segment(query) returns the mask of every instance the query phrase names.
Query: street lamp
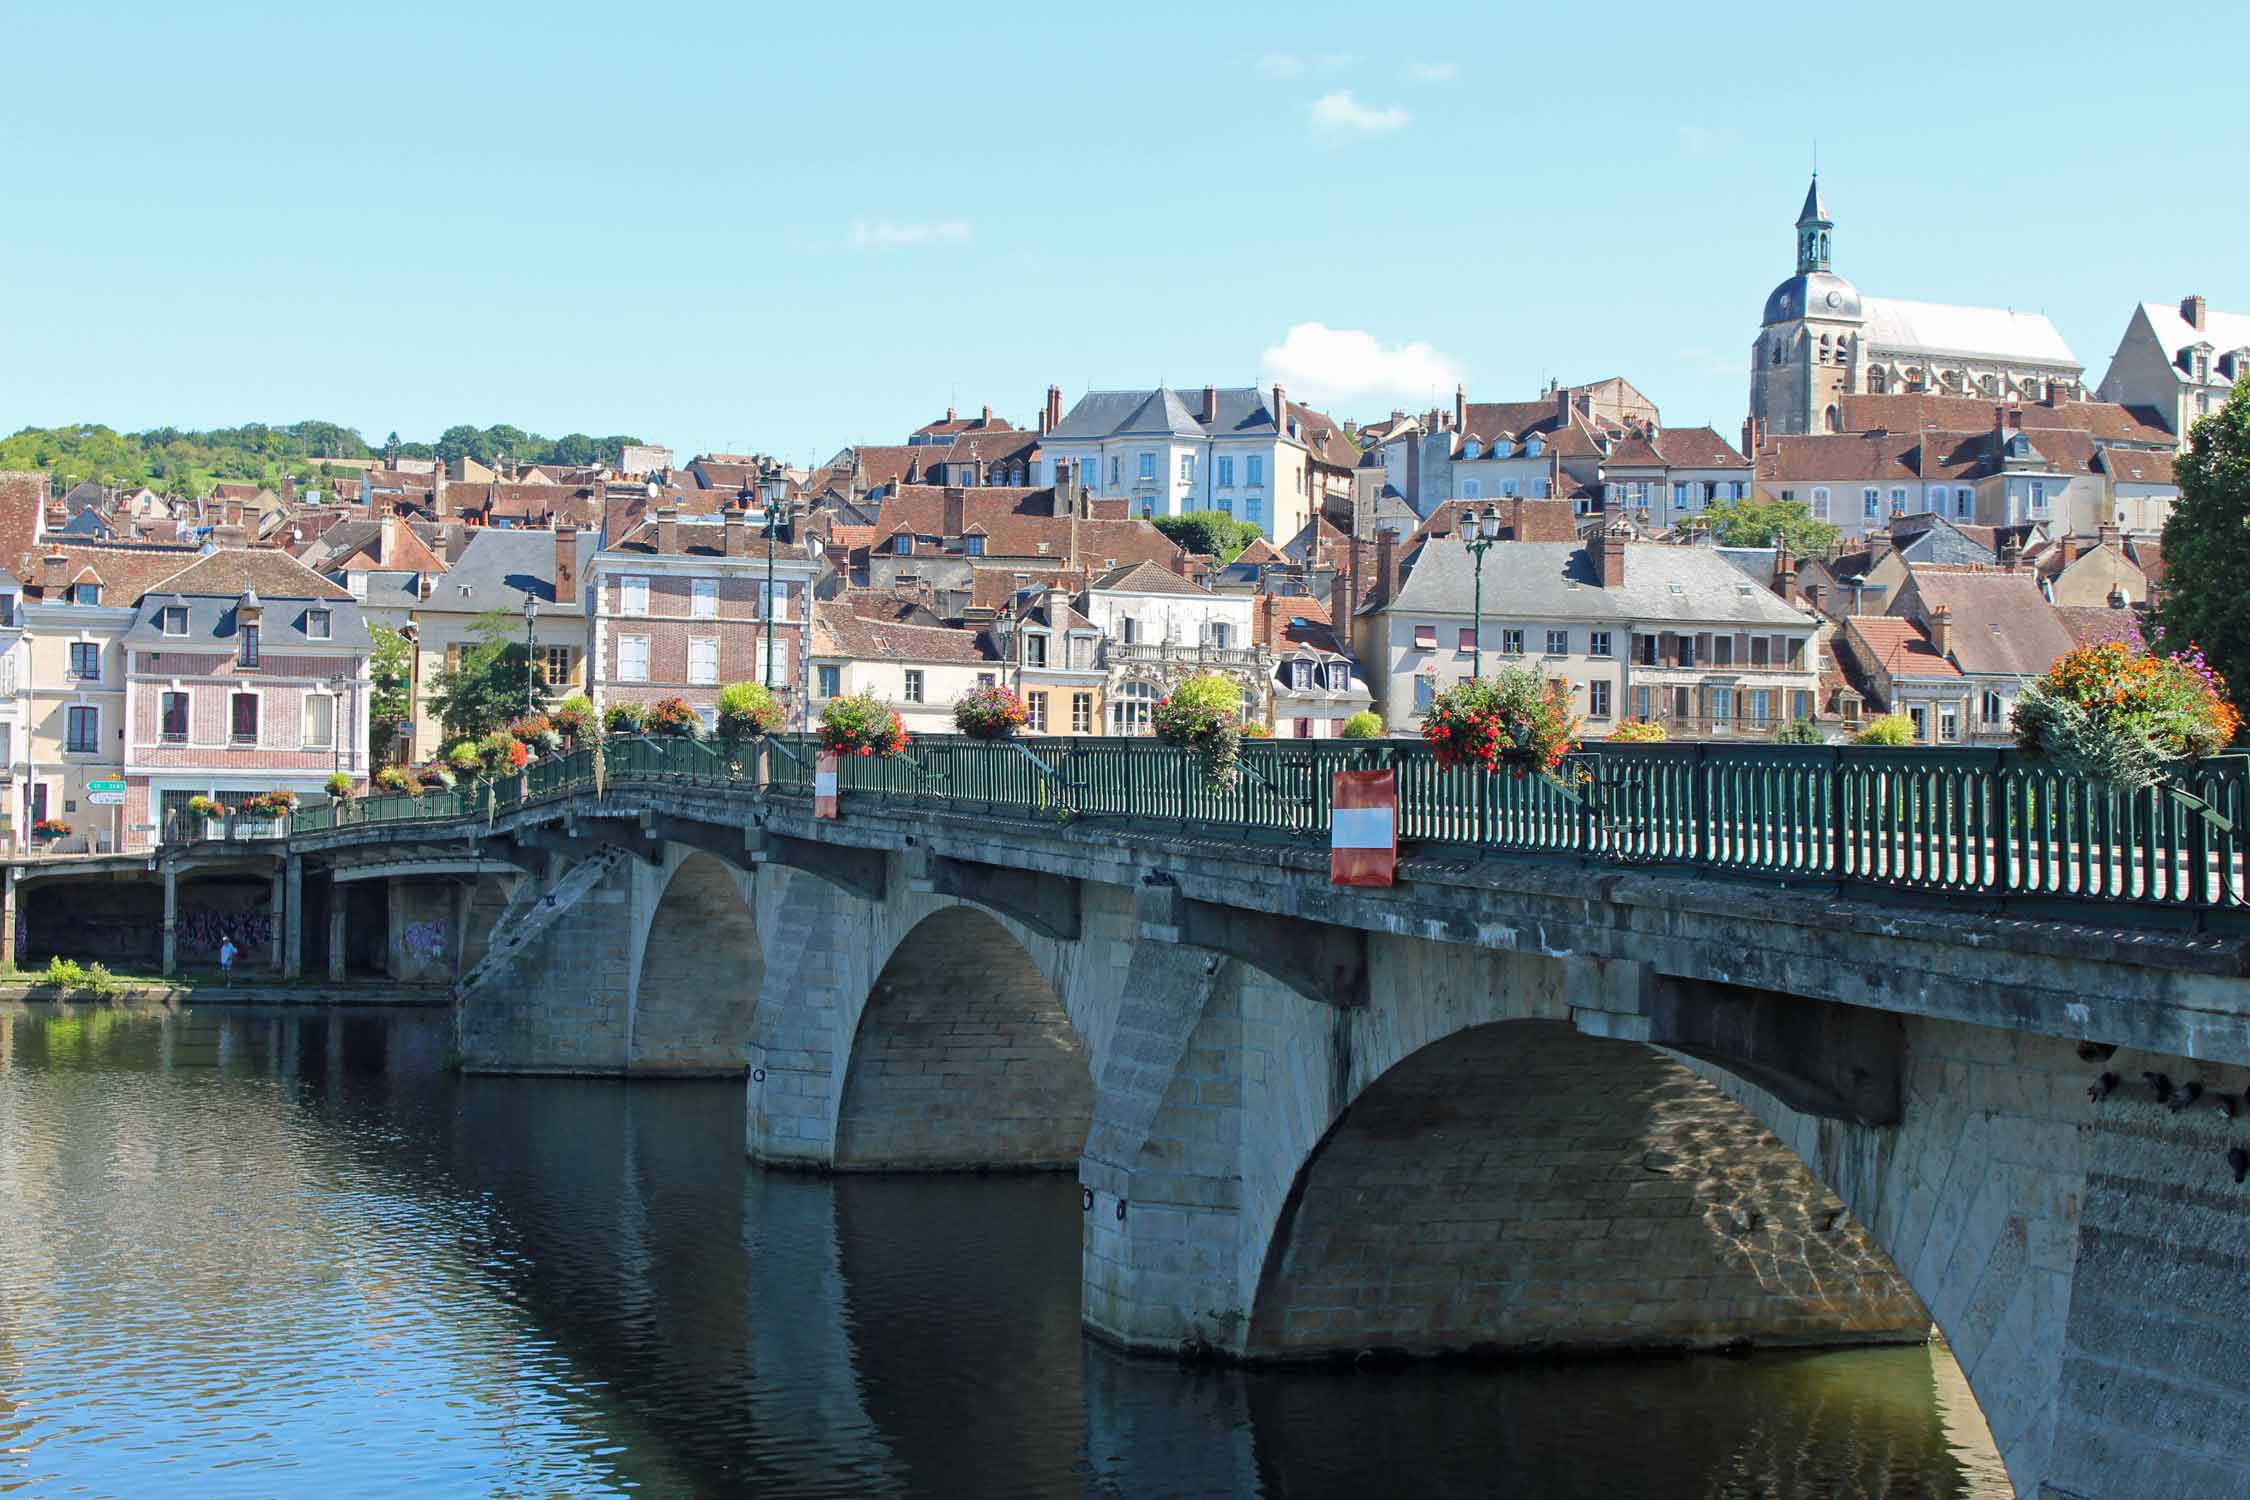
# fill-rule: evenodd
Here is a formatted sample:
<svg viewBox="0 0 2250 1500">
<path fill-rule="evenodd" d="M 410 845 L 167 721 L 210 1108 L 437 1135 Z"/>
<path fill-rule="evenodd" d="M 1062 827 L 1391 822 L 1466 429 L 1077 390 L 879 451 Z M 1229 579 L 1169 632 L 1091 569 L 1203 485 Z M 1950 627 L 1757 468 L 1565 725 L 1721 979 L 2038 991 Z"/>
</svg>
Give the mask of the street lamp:
<svg viewBox="0 0 2250 1500">
<path fill-rule="evenodd" d="M 764 684 L 770 694 L 773 688 L 774 665 L 772 643 L 774 633 L 776 531 L 787 514 L 782 501 L 768 501 L 763 513 L 763 526 L 766 542 L 766 580 L 761 615 L 764 631 Z"/>
<path fill-rule="evenodd" d="M 1496 506 L 1487 506 L 1480 516 L 1472 510 L 1463 512 L 1463 530 L 1473 537 L 1466 544 L 1474 564 L 1474 579 L 1472 675 L 1481 679 L 1482 610 L 1481 575 L 1486 553 L 1499 539 L 1501 524 L 1500 514 Z"/>
<path fill-rule="evenodd" d="M 535 631 L 538 603 L 536 596 L 527 592 L 524 601 L 524 619 L 526 632 L 526 717 L 536 712 L 536 658 Z"/>
<path fill-rule="evenodd" d="M 355 685 L 356 678 L 339 674 L 326 679 L 331 692 L 331 736 L 333 749 L 332 770 L 340 772 L 346 727 L 356 719 L 356 704 L 348 714 L 345 708 L 347 690 Z"/>
</svg>

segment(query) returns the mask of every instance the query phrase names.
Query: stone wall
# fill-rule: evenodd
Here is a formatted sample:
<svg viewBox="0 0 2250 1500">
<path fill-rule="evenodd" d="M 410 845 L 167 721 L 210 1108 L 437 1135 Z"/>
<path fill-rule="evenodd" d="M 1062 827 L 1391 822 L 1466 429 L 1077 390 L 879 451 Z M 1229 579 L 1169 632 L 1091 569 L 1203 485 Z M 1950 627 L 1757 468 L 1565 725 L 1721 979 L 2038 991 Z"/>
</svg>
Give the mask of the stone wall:
<svg viewBox="0 0 2250 1500">
<path fill-rule="evenodd" d="M 677 864 L 665 871 L 635 870 L 636 883 L 656 908 L 640 940 L 627 1063 L 629 1073 L 679 1076 L 741 1076 L 745 1070 L 750 1023 L 764 983 L 763 953 L 749 902 L 749 877 L 706 853 L 678 851 Z"/>
<path fill-rule="evenodd" d="M 462 935 L 458 912 L 459 888 L 452 880 L 389 879 L 387 968 L 391 978 L 403 983 L 450 983 L 458 976 Z"/>
<path fill-rule="evenodd" d="M 851 1052 L 838 1125 L 835 1166 L 854 1169 L 956 1170 L 989 1168 L 1075 1170 L 1092 1114 L 1093 1082 L 1084 1048 L 1073 1034 L 1062 1002 L 1025 952 L 994 917 L 961 905 L 934 913 L 915 928 L 885 965 L 865 1006 Z"/>
</svg>

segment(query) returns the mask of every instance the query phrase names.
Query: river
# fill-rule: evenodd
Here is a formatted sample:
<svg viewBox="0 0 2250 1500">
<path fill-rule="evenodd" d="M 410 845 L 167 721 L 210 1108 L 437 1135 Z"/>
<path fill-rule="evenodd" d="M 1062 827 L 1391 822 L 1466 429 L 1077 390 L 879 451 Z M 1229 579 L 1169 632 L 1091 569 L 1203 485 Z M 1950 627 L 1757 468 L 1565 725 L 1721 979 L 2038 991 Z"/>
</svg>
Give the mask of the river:
<svg viewBox="0 0 2250 1500">
<path fill-rule="evenodd" d="M 827 1178 L 763 1172 L 744 1163 L 741 1086 L 462 1078 L 445 1070 L 449 1024 L 433 1012 L 0 1006 L 0 1491 L 42 1496 L 388 1496 L 1280 1496 L 1983 1497 L 2009 1493 L 1974 1403 L 1942 1348 L 1373 1371 L 1245 1371 L 1124 1358 L 1080 1335 L 1078 1189 L 1067 1177 Z"/>
</svg>

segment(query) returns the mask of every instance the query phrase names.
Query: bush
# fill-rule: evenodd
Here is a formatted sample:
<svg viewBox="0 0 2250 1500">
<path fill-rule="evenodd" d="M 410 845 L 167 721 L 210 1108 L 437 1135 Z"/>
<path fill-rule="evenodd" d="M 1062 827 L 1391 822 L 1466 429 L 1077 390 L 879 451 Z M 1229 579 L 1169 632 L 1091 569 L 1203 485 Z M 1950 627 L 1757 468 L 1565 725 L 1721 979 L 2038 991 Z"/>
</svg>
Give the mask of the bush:
<svg viewBox="0 0 2250 1500">
<path fill-rule="evenodd" d="M 36 975 L 34 982 L 64 991 L 104 996 L 116 994 L 123 988 L 122 983 L 103 965 L 98 962 L 82 966 L 75 961 L 57 956 L 51 958 L 48 967 Z"/>
<path fill-rule="evenodd" d="M 1386 732 L 1382 717 L 1370 710 L 1362 710 L 1351 715 L 1344 723 L 1341 729 L 1341 738 L 1365 740 L 1382 738 Z"/>
<path fill-rule="evenodd" d="M 1669 741 L 1668 727 L 1661 723 L 1627 717 L 1617 722 L 1608 738 L 1612 743 L 1657 743 Z"/>
<path fill-rule="evenodd" d="M 444 753 L 444 764 L 459 775 L 477 776 L 483 771 L 483 759 L 477 744 L 462 740 Z"/>
<path fill-rule="evenodd" d="M 454 789 L 458 780 L 454 772 L 445 765 L 433 763 L 419 771 L 419 783 L 423 789 L 447 791 Z"/>
<path fill-rule="evenodd" d="M 1234 679 L 1220 672 L 1204 672 L 1189 677 L 1153 706 L 1152 720 L 1156 735 L 1163 742 L 1193 750 L 1206 785 L 1216 791 L 1233 785 L 1240 751 L 1242 692 Z"/>
<path fill-rule="evenodd" d="M 583 742 L 590 738 L 596 725 L 592 702 L 584 695 L 574 695 L 565 699 L 552 710 L 549 716 L 551 726 L 561 738 L 573 745 Z"/>
<path fill-rule="evenodd" d="M 212 797 L 202 794 L 197 794 L 190 797 L 186 804 L 186 811 L 191 817 L 208 818 L 217 818 L 225 816 L 227 811 L 225 806 Z"/>
<path fill-rule="evenodd" d="M 745 681 L 725 685 L 719 695 L 716 731 L 720 739 L 730 742 L 757 738 L 776 731 L 781 727 L 783 717 L 781 708 L 770 689 L 760 683 Z"/>
<path fill-rule="evenodd" d="M 527 745 L 537 743 L 541 737 L 553 733 L 552 722 L 546 714 L 532 713 L 518 718 L 505 726 L 506 733 Z"/>
<path fill-rule="evenodd" d="M 636 736 L 644 732 L 647 715 L 643 706 L 637 703 L 621 703 L 611 706 L 604 716 L 604 726 L 606 733 L 612 736 Z"/>
<path fill-rule="evenodd" d="M 373 780 L 373 787 L 380 793 L 395 795 L 417 795 L 422 784 L 415 774 L 403 767 L 388 766 L 376 771 Z"/>
<path fill-rule="evenodd" d="M 1557 781 L 1562 760 L 1577 744 L 1578 721 L 1571 708 L 1569 682 L 1560 678 L 1546 678 L 1530 667 L 1504 667 L 1489 679 L 1470 679 L 1438 693 L 1423 717 L 1422 734 L 1441 766 L 1474 765 L 1489 770 L 1504 769 L 1520 780 L 1535 772 Z"/>
<path fill-rule="evenodd" d="M 964 695 L 954 705 L 955 726 L 960 733 L 976 739 L 994 741 L 1011 739 L 1028 721 L 1028 709 L 1018 695 L 1002 685 L 979 686 Z"/>
<path fill-rule="evenodd" d="M 908 736 L 900 716 L 867 693 L 830 698 L 823 709 L 817 737 L 822 748 L 836 753 L 888 757 L 902 752 L 908 744 Z"/>
<path fill-rule="evenodd" d="M 1866 721 L 1852 739 L 1855 744 L 1875 746 L 1909 746 L 1915 743 L 1914 726 L 1911 717 L 1903 713 L 1892 713 Z"/>
<path fill-rule="evenodd" d="M 1272 739 L 1272 729 L 1261 721 L 1245 721 L 1240 725 L 1241 737 L 1247 739 Z"/>
<path fill-rule="evenodd" d="M 1773 737 L 1773 743 L 1788 745 L 1824 745 L 1827 737 L 1812 719 L 1798 718 L 1783 726 Z"/>
<path fill-rule="evenodd" d="M 502 730 L 485 735 L 476 745 L 476 754 L 484 774 L 489 777 L 511 775 L 524 769 L 531 760 L 529 748 L 509 732 Z"/>
<path fill-rule="evenodd" d="M 293 813 L 298 803 L 298 796 L 293 790 L 277 789 L 251 795 L 240 802 L 238 810 L 243 814 L 258 817 L 283 817 Z"/>
<path fill-rule="evenodd" d="M 2058 660 L 2043 679 L 2026 687 L 2013 713 L 2013 728 L 2022 749 L 2048 756 L 2066 769 L 2131 791 L 2161 784 L 2167 761 L 2224 750 L 2243 722 L 2229 701 L 2225 682 L 2194 649 L 2172 657 L 2157 657 L 2113 641 L 2072 651 Z"/>
<path fill-rule="evenodd" d="M 348 802 L 357 796 L 357 785 L 351 774 L 338 771 L 331 774 L 324 783 L 324 790 L 332 800 Z"/>
<path fill-rule="evenodd" d="M 702 721 L 697 711 L 682 698 L 675 696 L 659 700 L 647 707 L 644 721 L 645 733 L 699 740 L 702 730 Z"/>
</svg>

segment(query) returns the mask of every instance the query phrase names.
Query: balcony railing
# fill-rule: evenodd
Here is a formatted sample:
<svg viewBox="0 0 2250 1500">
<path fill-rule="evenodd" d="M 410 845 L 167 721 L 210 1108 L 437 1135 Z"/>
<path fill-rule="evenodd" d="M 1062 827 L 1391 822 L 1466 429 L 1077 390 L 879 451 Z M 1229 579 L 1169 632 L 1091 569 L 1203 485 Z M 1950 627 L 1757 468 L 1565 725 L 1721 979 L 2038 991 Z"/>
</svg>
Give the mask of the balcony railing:
<svg viewBox="0 0 2250 1500">
<path fill-rule="evenodd" d="M 2192 922 L 2245 907 L 2245 819 L 2250 817 L 2250 755 L 2226 755 L 2174 765 L 2167 785 L 2127 794 L 2013 749 L 1821 747 L 1732 744 L 1590 744 L 1566 760 L 1556 781 L 1441 766 L 1419 742 L 1245 741 L 1239 775 L 1225 788 L 1207 784 L 1191 752 L 1149 738 L 1038 738 L 999 744 L 931 734 L 897 757 L 841 757 L 838 781 L 845 800 L 950 807 L 975 814 L 1117 820 L 1143 830 L 1171 825 L 1246 839 L 1326 839 L 1333 772 L 1386 766 L 1397 773 L 1399 840 L 1497 857 L 1568 858 L 1604 866 L 1679 867 L 1799 887 L 1874 888 L 2022 907 L 2171 908 Z M 521 775 L 416 797 L 381 797 L 300 807 L 290 830 L 299 837 L 367 823 L 489 821 L 533 802 L 633 783 L 721 787 L 771 797 L 810 798 L 819 751 L 810 736 L 774 736 L 762 744 L 718 746 L 682 739 L 621 739 L 538 762 Z"/>
<path fill-rule="evenodd" d="M 1271 661 L 1271 655 L 1263 648 L 1206 645 L 1199 643 L 1136 642 L 1132 643 L 1109 642 L 1103 647 L 1106 658 L 1113 664 L 1191 665 L 1202 667 L 1255 668 Z"/>
</svg>

